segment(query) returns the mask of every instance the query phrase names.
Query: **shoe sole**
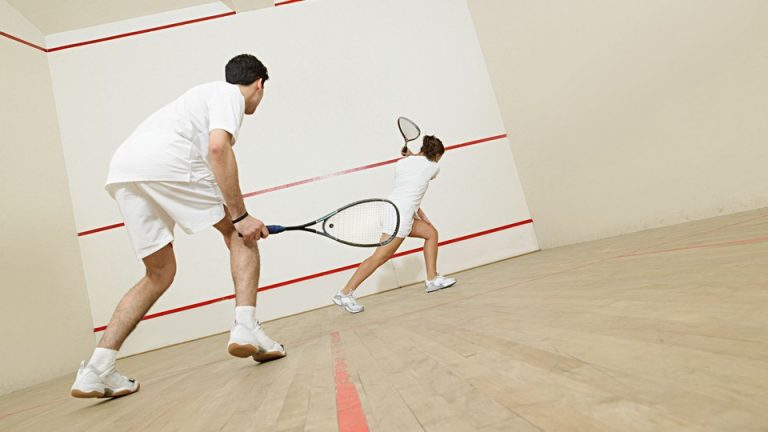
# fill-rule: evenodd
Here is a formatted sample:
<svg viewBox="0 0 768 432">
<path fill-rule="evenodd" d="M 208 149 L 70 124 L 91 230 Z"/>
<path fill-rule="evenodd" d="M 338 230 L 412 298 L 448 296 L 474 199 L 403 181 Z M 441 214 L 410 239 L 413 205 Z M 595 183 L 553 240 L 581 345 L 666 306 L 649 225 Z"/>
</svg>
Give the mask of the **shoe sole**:
<svg viewBox="0 0 768 432">
<path fill-rule="evenodd" d="M 264 351 L 250 344 L 246 344 L 242 345 L 233 343 L 228 345 L 228 351 L 230 355 L 240 358 L 252 357 L 256 361 L 262 363 L 285 357 L 288 354 L 278 351 Z"/>
<path fill-rule="evenodd" d="M 119 391 L 114 393 L 98 391 L 83 391 L 76 389 L 71 389 L 71 396 L 78 398 L 116 398 L 126 396 L 139 391 L 140 387 L 140 384 L 138 384 L 136 390 L 132 391 L 128 389 Z"/>
<path fill-rule="evenodd" d="M 71 396 L 75 397 L 76 398 L 100 398 L 104 397 L 105 393 L 100 391 L 91 391 L 87 392 L 76 389 L 72 389 L 71 392 Z"/>
<path fill-rule="evenodd" d="M 254 360 L 260 363 L 264 363 L 282 358 L 287 356 L 287 353 L 278 351 L 273 351 L 271 352 L 264 352 L 258 355 L 252 356 Z"/>
</svg>

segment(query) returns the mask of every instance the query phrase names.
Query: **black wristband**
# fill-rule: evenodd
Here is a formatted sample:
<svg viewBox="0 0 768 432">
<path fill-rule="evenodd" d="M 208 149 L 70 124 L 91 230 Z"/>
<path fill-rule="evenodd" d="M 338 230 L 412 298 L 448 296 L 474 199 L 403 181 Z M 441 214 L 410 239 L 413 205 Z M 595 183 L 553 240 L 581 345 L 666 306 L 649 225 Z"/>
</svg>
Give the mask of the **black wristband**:
<svg viewBox="0 0 768 432">
<path fill-rule="evenodd" d="M 243 220 L 250 215 L 248 213 L 246 210 L 245 213 L 239 217 L 233 220 L 232 221 L 233 225 Z"/>
</svg>

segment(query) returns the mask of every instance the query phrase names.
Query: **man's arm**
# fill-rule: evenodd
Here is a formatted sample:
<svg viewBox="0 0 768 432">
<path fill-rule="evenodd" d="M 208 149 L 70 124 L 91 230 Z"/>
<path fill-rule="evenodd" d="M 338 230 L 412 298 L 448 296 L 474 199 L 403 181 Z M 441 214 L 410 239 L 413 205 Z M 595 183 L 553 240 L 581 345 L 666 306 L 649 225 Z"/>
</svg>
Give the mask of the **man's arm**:
<svg viewBox="0 0 768 432">
<path fill-rule="evenodd" d="M 209 136 L 209 152 L 213 172 L 217 182 L 224 196 L 224 200 L 232 218 L 238 218 L 246 213 L 239 182 L 237 162 L 232 147 L 232 135 L 223 129 L 214 129 Z M 249 216 L 235 224 L 235 228 L 246 240 L 257 240 L 268 236 L 268 231 L 262 222 L 251 216 Z"/>
</svg>

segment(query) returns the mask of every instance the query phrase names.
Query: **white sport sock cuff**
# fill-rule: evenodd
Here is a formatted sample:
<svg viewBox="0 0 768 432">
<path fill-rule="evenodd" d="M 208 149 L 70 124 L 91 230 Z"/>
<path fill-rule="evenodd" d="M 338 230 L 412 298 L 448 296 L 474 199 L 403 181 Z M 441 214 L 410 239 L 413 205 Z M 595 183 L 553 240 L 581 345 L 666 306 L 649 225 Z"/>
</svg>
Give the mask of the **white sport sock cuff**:
<svg viewBox="0 0 768 432">
<path fill-rule="evenodd" d="M 245 325 L 252 328 L 255 327 L 256 321 L 255 317 L 256 311 L 256 307 L 252 306 L 236 306 L 235 311 L 235 318 L 238 323 Z"/>
<path fill-rule="evenodd" d="M 113 366 L 115 365 L 117 355 L 118 351 L 106 348 L 97 347 L 89 361 L 88 365 L 101 372 L 105 372 Z"/>
</svg>

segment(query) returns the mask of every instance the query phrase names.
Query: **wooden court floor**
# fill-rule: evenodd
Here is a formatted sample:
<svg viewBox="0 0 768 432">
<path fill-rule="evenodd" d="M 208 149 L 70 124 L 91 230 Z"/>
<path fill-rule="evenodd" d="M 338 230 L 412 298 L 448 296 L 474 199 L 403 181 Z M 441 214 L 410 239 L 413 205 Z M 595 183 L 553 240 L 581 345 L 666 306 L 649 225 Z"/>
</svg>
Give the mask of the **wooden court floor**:
<svg viewBox="0 0 768 432">
<path fill-rule="evenodd" d="M 539 252 L 456 274 L 460 284 L 437 294 L 424 294 L 422 286 L 412 286 L 365 298 L 366 312 L 350 316 L 334 306 L 268 323 L 267 331 L 288 347 L 288 358 L 262 365 L 227 356 L 224 334 L 120 360 L 119 370 L 142 381 L 140 393 L 117 400 L 76 400 L 67 396 L 72 377 L 66 376 L 0 398 L 0 431 L 335 431 L 341 427 L 347 430 L 408 431 L 768 431 L 768 210 L 759 210 Z"/>
</svg>

